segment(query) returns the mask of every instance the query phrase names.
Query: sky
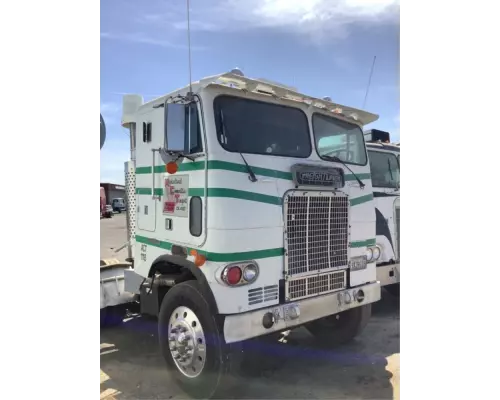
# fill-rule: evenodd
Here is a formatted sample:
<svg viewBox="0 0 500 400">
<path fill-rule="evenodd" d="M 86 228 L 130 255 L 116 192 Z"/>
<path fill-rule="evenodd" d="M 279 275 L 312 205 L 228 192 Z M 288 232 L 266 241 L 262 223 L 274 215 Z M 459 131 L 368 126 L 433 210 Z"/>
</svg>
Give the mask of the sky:
<svg viewBox="0 0 500 400">
<path fill-rule="evenodd" d="M 399 141 L 399 0 L 190 0 L 191 51 L 193 80 L 229 71 L 238 66 L 247 77 L 268 79 L 296 87 L 301 93 L 319 97 L 330 96 L 334 102 L 358 108 L 363 106 L 374 55 L 376 59 L 365 109 L 379 115 L 379 120 L 366 127 L 390 131 L 392 141 Z M 100 152 L 101 182 L 124 184 L 124 163 L 129 157 L 129 132 L 120 126 L 122 95 L 129 93 L 141 94 L 147 101 L 189 84 L 186 0 L 101 0 L 100 55 L 100 110 L 107 125 L 107 140 Z"/>
</svg>

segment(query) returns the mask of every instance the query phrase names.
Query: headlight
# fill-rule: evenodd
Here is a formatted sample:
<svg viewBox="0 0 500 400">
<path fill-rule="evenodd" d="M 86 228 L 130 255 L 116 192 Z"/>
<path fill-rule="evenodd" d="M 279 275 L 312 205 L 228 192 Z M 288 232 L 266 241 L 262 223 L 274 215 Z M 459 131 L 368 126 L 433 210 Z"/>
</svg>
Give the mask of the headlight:
<svg viewBox="0 0 500 400">
<path fill-rule="evenodd" d="M 249 264 L 244 267 L 243 274 L 243 279 L 248 283 L 250 283 L 254 281 L 257 277 L 259 271 L 257 265 L 253 264 Z"/>
<path fill-rule="evenodd" d="M 222 271 L 220 277 L 224 283 L 225 283 L 229 286 L 237 286 L 244 285 L 252 283 L 257 279 L 259 273 L 259 269 L 258 264 L 252 261 L 247 261 L 249 262 L 238 263 L 227 265 Z"/>
<path fill-rule="evenodd" d="M 372 248 L 368 247 L 366 250 L 366 254 L 367 262 L 371 262 L 373 258 L 373 252 Z"/>
<path fill-rule="evenodd" d="M 377 246 L 372 248 L 373 258 L 374 261 L 378 260 L 380 258 L 381 252 L 380 247 Z"/>
</svg>

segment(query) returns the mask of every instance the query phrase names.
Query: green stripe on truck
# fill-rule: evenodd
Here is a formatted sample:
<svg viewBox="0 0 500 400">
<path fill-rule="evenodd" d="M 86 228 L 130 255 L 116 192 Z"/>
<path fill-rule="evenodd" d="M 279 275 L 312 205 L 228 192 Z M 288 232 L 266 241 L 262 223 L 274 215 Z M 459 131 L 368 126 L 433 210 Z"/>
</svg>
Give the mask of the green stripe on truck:
<svg viewBox="0 0 500 400">
<path fill-rule="evenodd" d="M 208 188 L 207 197 L 230 198 L 245 200 L 281 206 L 282 204 L 282 198 L 275 196 L 246 191 L 226 188 Z M 371 194 L 351 199 L 350 200 L 350 205 L 354 206 L 368 202 L 373 199 L 373 195 Z M 188 196 L 195 196 L 204 197 L 204 188 L 188 188 Z M 143 195 L 151 195 L 152 191 L 151 188 L 136 188 L 136 194 Z M 155 195 L 163 196 L 163 188 L 155 188 Z"/>
<path fill-rule="evenodd" d="M 218 253 L 203 251 L 205 250 L 196 249 L 199 253 L 205 255 L 209 261 L 218 262 L 235 262 L 240 261 L 261 259 L 275 257 L 280 257 L 284 255 L 284 248 L 274 248 L 272 249 L 266 249 L 243 252 L 225 253 Z M 135 235 L 135 240 L 140 243 L 164 249 L 165 250 L 170 251 L 173 243 L 149 238 L 139 235 Z M 356 248 L 374 245 L 376 243 L 375 239 L 370 239 L 368 240 L 351 242 L 350 247 Z M 187 248 L 189 252 L 192 248 Z"/>
<path fill-rule="evenodd" d="M 210 160 L 208 163 L 208 170 L 223 170 L 248 174 L 246 166 L 242 164 L 216 160 Z M 254 166 L 250 166 L 256 175 L 292 181 L 292 173 L 289 172 L 271 169 Z M 205 161 L 196 161 L 192 162 L 184 162 L 179 165 L 178 171 L 185 172 L 203 170 L 205 169 Z M 144 166 L 142 167 L 137 167 L 135 173 L 138 174 L 152 174 L 152 166 Z M 166 173 L 164 164 L 154 167 L 155 173 Z M 371 175 L 368 173 L 361 173 L 357 175 L 360 180 L 371 179 Z M 355 181 L 356 179 L 353 174 L 345 174 L 345 181 Z"/>
</svg>

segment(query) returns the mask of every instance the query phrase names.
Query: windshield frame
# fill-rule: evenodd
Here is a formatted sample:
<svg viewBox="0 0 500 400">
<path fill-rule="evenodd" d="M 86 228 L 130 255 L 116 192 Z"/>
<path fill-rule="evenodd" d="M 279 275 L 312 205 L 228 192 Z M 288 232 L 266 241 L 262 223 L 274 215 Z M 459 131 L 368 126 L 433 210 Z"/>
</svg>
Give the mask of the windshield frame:
<svg viewBox="0 0 500 400">
<path fill-rule="evenodd" d="M 383 149 L 370 148 L 368 151 L 371 152 L 378 153 L 394 157 L 396 161 L 397 166 L 398 170 L 398 175 L 399 179 L 396 184 L 395 186 L 381 186 L 376 184 L 373 180 L 373 171 L 370 163 L 370 173 L 372 177 L 372 187 L 375 188 L 384 189 L 399 190 L 400 186 L 400 166 L 399 153 L 396 154 L 395 152 L 387 151 L 383 151 Z"/>
<path fill-rule="evenodd" d="M 343 163 L 350 165 L 359 166 L 367 166 L 369 162 L 367 151 L 367 148 L 362 128 L 358 125 L 354 123 L 349 122 L 331 115 L 319 112 L 313 112 L 311 115 L 311 122 L 313 139 L 316 152 L 319 158 L 322 160 L 330 162 L 335 162 L 327 157 L 320 155 L 318 148 L 318 142 L 320 142 L 316 139 L 315 128 L 315 117 L 319 116 L 326 119 L 330 119 L 341 124 L 351 125 L 359 130 L 359 136 L 361 139 L 361 143 L 364 149 L 364 154 L 365 160 L 364 164 L 351 162 L 350 161 L 341 159 Z"/>
<path fill-rule="evenodd" d="M 276 157 L 293 158 L 298 158 L 305 159 L 310 157 L 313 149 L 313 145 L 311 142 L 311 130 L 308 115 L 302 108 L 280 103 L 279 102 L 267 101 L 250 97 L 243 97 L 231 94 L 221 93 L 213 98 L 212 107 L 213 105 L 213 115 L 216 132 L 217 141 L 224 150 L 231 153 L 241 154 L 242 153 Z M 291 109 L 300 112 L 305 121 L 306 131 L 303 135 L 307 135 L 307 141 L 309 148 L 308 152 L 301 155 L 280 154 L 263 152 L 253 152 L 238 150 L 240 151 L 229 149 L 219 136 L 219 116 L 217 111 L 220 107 L 216 107 L 216 101 L 221 98 L 232 98 L 239 101 L 264 104 L 276 107 Z"/>
</svg>

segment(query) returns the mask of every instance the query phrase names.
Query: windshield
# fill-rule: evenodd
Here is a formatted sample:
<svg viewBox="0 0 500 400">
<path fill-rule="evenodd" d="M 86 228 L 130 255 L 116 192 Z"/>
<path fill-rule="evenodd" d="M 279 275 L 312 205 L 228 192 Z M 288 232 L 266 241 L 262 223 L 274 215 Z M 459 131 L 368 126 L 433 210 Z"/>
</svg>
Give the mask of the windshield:
<svg viewBox="0 0 500 400">
<path fill-rule="evenodd" d="M 399 188 L 400 180 L 400 169 L 398 160 L 394 154 L 376 151 L 369 151 L 370 166 L 372 179 L 372 187 L 389 188 Z"/>
<path fill-rule="evenodd" d="M 286 106 L 223 95 L 217 97 L 214 101 L 214 109 L 218 140 L 224 149 L 231 152 L 307 158 L 311 153 L 311 145 L 307 118 L 304 112 L 299 109 Z"/>
<path fill-rule="evenodd" d="M 343 162 L 358 165 L 366 165 L 367 160 L 362 130 L 357 126 L 335 118 L 315 113 L 312 118 L 313 128 L 317 151 L 320 158 L 336 156 Z"/>
</svg>

